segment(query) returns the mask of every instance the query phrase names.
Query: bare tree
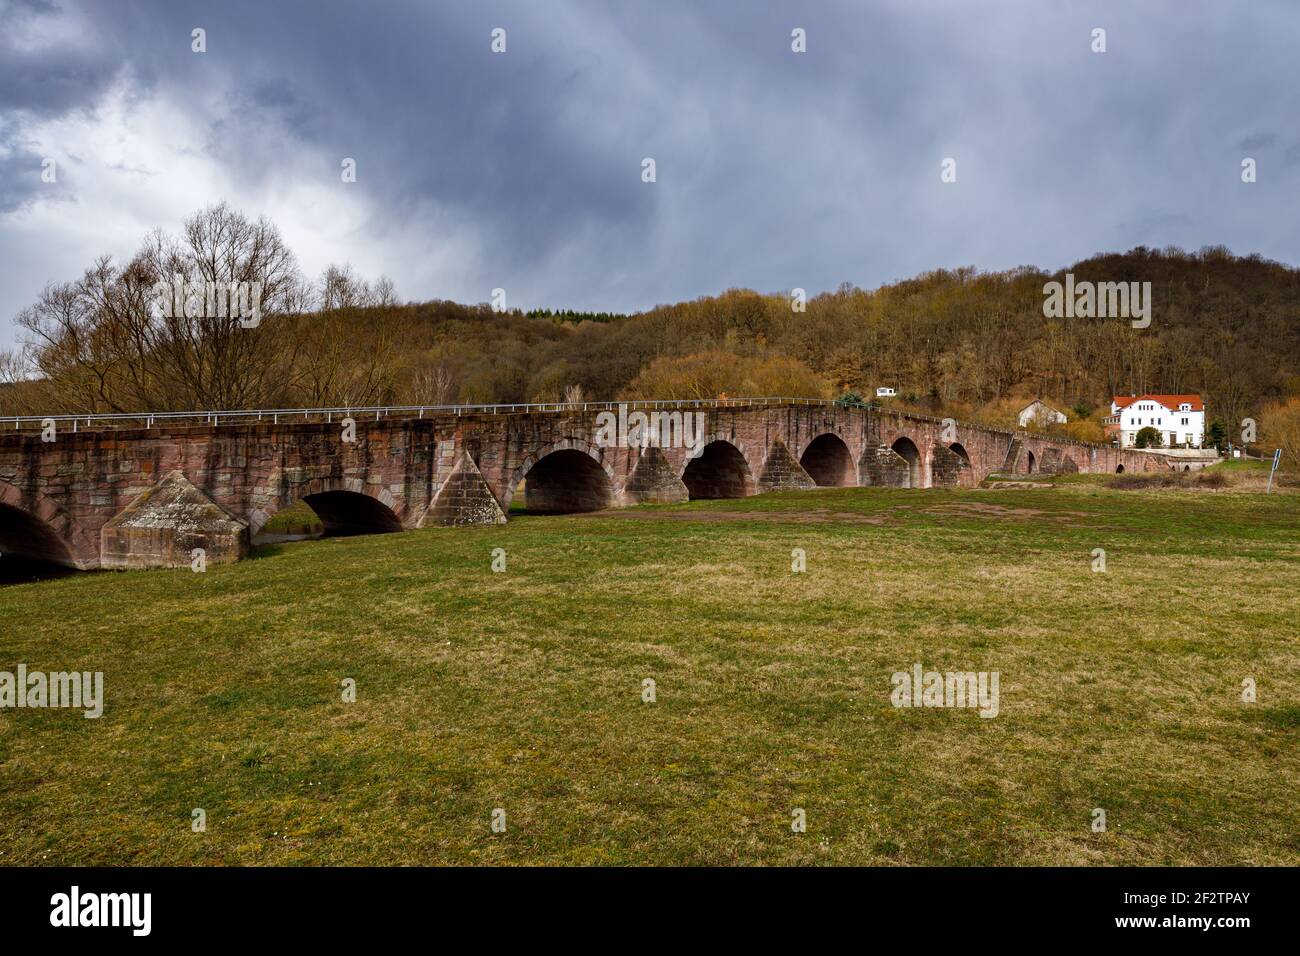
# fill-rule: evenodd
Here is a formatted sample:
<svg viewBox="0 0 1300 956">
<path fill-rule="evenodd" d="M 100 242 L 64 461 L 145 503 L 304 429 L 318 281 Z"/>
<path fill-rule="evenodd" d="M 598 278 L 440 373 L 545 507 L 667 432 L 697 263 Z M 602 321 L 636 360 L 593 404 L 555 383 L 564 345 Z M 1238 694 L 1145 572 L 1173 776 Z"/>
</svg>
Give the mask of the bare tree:
<svg viewBox="0 0 1300 956">
<path fill-rule="evenodd" d="M 432 363 L 422 363 L 415 368 L 410 377 L 407 393 L 411 401 L 418 404 L 431 405 L 450 404 L 456 397 L 455 375 L 451 367 L 446 361 L 439 360 Z"/>
<path fill-rule="evenodd" d="M 265 217 L 254 221 L 222 204 L 207 208 L 186 221 L 181 241 L 172 242 L 156 232 L 127 271 L 139 270 L 141 278 L 156 284 L 180 276 L 186 281 L 219 290 L 223 284 L 232 291 L 237 285 L 257 291 L 253 303 L 241 302 L 239 311 L 230 303 L 223 309 L 219 294 L 196 310 L 172 307 L 147 326 L 157 332 L 150 343 L 158 362 L 164 392 L 174 402 L 185 402 L 208 408 L 245 407 L 266 402 L 278 386 L 284 361 L 293 359 L 288 343 L 275 336 L 277 321 L 298 300 L 301 280 L 293 255 L 276 229 Z M 258 314 L 250 317 L 248 303 Z"/>
<path fill-rule="evenodd" d="M 386 307 L 397 305 L 397 296 L 393 281 L 386 275 L 382 275 L 371 288 L 371 305 Z"/>
<path fill-rule="evenodd" d="M 364 282 L 354 275 L 350 265 L 340 266 L 331 263 L 323 270 L 319 283 L 319 307 L 321 311 L 329 311 L 359 307 L 367 304 L 368 292 Z"/>
<path fill-rule="evenodd" d="M 34 367 L 79 411 L 248 407 L 268 402 L 282 386 L 286 368 L 294 365 L 295 338 L 276 335 L 282 317 L 304 302 L 303 283 L 293 256 L 272 224 L 264 218 L 253 221 L 222 203 L 200 211 L 185 222 L 180 238 L 154 231 L 130 263 L 118 269 L 107 256 L 99 258 L 77 281 L 47 286 L 36 303 L 19 315 L 19 325 L 26 330 Z"/>
<path fill-rule="evenodd" d="M 365 331 L 365 348 L 358 348 L 359 334 L 357 326 L 363 320 L 351 309 L 336 310 L 324 313 L 300 316 L 292 320 L 298 326 L 296 333 L 300 344 L 291 387 L 292 402 L 312 407 L 333 406 L 359 407 L 391 402 L 396 393 L 396 380 L 402 354 L 400 335 L 390 323 L 372 323 Z"/>
<path fill-rule="evenodd" d="M 323 271 L 319 283 L 318 304 L 321 311 L 374 307 L 385 307 L 397 305 L 397 298 L 394 284 L 388 276 L 382 276 L 372 285 L 362 278 L 355 275 L 350 265 L 329 264 Z"/>
<path fill-rule="evenodd" d="M 0 385 L 11 385 L 23 381 L 26 377 L 26 358 L 21 351 L 13 349 L 0 349 Z"/>
</svg>

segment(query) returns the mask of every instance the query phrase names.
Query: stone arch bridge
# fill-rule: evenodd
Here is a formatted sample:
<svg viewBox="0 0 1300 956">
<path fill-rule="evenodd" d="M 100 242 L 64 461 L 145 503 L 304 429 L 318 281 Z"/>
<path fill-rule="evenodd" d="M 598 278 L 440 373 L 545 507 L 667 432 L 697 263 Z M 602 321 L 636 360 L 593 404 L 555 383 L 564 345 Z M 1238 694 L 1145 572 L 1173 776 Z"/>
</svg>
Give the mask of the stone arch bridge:
<svg viewBox="0 0 1300 956">
<path fill-rule="evenodd" d="M 0 420 L 0 553 L 81 568 L 188 566 L 193 548 L 204 548 L 208 562 L 239 559 L 270 516 L 298 500 L 306 500 L 331 533 L 343 534 L 503 522 L 522 489 L 526 510 L 540 512 L 590 511 L 639 503 L 747 496 L 771 490 L 831 486 L 972 487 L 992 473 L 1116 472 L 1166 467 L 1140 452 L 977 426 L 877 408 L 807 400 L 764 399 L 702 402 L 251 412 Z M 637 412 L 659 415 L 658 443 L 645 444 Z"/>
</svg>

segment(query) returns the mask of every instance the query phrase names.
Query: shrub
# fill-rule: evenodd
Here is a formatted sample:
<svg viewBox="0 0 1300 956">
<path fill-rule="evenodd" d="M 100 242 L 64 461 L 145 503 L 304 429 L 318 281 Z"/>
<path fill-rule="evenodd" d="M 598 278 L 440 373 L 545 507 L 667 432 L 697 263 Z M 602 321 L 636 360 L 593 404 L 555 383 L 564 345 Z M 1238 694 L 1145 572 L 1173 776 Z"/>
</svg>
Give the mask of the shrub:
<svg viewBox="0 0 1300 956">
<path fill-rule="evenodd" d="M 1108 482 L 1109 487 L 1121 490 L 1140 490 L 1178 488 L 1219 489 L 1230 486 L 1228 476 L 1221 472 L 1196 472 L 1198 473 L 1166 471 L 1149 473 L 1127 473 L 1116 475 Z"/>
<path fill-rule="evenodd" d="M 1157 448 L 1162 446 L 1162 440 L 1161 433 L 1155 428 L 1151 426 L 1145 426 L 1138 431 L 1135 437 L 1135 447 L 1140 448 Z"/>
</svg>

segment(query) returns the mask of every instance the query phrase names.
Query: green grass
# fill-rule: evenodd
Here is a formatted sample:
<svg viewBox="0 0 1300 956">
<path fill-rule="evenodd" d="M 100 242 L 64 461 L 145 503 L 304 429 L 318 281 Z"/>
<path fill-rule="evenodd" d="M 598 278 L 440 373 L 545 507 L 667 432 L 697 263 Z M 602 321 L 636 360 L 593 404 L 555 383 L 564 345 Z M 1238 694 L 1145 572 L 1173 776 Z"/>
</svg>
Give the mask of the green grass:
<svg viewBox="0 0 1300 956">
<path fill-rule="evenodd" d="M 671 864 L 1286 864 L 1300 863 L 1300 637 L 1300 496 L 1188 491 L 1114 491 L 1097 482 L 1065 481 L 1052 487 L 965 491 L 846 489 L 634 509 L 605 516 L 515 517 L 506 525 L 273 545 L 241 564 L 207 570 L 103 573 L 0 588 L 0 669 L 103 670 L 107 705 L 99 721 L 68 711 L 0 710 L 0 863 L 13 864 Z M 919 661 L 929 668 L 1001 672 L 1001 715 L 985 721 L 969 710 L 893 709 L 890 675 Z M 807 551 L 807 573 L 791 574 L 791 549 Z M 807 834 L 790 831 L 794 807 L 807 810 Z M 207 811 L 207 832 L 191 832 L 191 809 Z M 490 571 L 493 548 L 507 550 L 507 572 Z M 1108 572 L 1092 572 L 1092 549 L 1106 549 Z M 1241 701 L 1243 678 L 1257 681 L 1258 702 Z M 357 702 L 341 701 L 342 679 L 356 679 Z M 1090 830 L 1096 807 L 1107 810 L 1107 832 Z M 657 703 L 642 702 L 643 679 L 657 682 Z M 506 809 L 506 833 L 489 827 L 495 807 Z"/>
<path fill-rule="evenodd" d="M 1213 465 L 1207 466 L 1207 470 L 1230 472 L 1262 472 L 1267 473 L 1271 468 L 1271 460 L 1235 459 L 1228 458 Z"/>
<path fill-rule="evenodd" d="M 298 535 L 320 534 L 325 530 L 317 514 L 302 500 L 273 514 L 259 531 L 263 534 Z"/>
</svg>

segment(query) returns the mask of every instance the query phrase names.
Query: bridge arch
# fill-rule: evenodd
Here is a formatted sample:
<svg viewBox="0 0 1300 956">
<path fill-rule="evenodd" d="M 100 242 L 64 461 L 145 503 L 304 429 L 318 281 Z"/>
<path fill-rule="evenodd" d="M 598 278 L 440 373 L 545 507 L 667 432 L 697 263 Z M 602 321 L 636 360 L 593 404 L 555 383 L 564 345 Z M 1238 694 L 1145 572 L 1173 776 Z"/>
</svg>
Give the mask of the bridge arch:
<svg viewBox="0 0 1300 956">
<path fill-rule="evenodd" d="M 799 458 L 799 463 L 818 486 L 841 487 L 858 485 L 858 474 L 853 457 L 846 442 L 838 435 L 828 431 L 816 437 L 807 444 Z"/>
<path fill-rule="evenodd" d="M 756 485 L 743 444 L 737 439 L 713 435 L 706 438 L 700 455 L 686 460 L 680 478 L 687 488 L 690 499 L 708 499 L 746 497 L 756 493 Z"/>
<path fill-rule="evenodd" d="M 931 478 L 930 482 L 932 487 L 972 487 L 976 484 L 974 472 L 969 453 L 959 441 L 946 444 L 937 441 L 931 451 Z"/>
<path fill-rule="evenodd" d="M 581 439 L 567 438 L 551 443 L 529 454 L 515 470 L 505 490 L 502 510 L 508 510 L 517 488 L 524 482 L 526 510 L 541 513 L 569 513 L 602 510 L 616 504 L 616 478 L 612 467 L 602 460 L 601 450 Z"/>
<path fill-rule="evenodd" d="M 891 449 L 907 463 L 907 480 L 903 487 L 914 488 L 922 488 L 922 458 L 919 448 L 911 438 L 905 435 L 899 435 L 892 444 Z"/>
<path fill-rule="evenodd" d="M 402 507 L 387 488 L 370 484 L 360 479 L 331 476 L 317 478 L 293 486 L 268 509 L 256 511 L 249 516 L 250 534 L 255 535 L 276 512 L 293 502 L 304 501 L 323 523 L 326 536 L 353 536 L 365 534 L 390 533 L 404 530 L 400 514 Z"/>
<path fill-rule="evenodd" d="M 1032 450 L 1027 450 L 1027 473 L 1032 474 L 1036 472 L 1036 458 Z"/>
<path fill-rule="evenodd" d="M 48 576 L 56 568 L 84 568 L 94 566 L 84 555 L 78 557 L 75 528 L 70 518 L 51 498 L 40 492 L 25 493 L 11 484 L 0 481 L 0 556 L 4 566 L 0 567 L 0 579 Z"/>
</svg>

